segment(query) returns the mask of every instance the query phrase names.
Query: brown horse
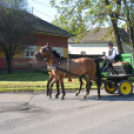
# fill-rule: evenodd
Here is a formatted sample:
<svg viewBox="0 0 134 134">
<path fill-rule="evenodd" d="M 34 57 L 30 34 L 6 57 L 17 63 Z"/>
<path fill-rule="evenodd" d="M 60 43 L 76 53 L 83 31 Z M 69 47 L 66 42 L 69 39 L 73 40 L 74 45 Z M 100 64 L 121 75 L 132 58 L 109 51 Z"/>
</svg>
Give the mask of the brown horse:
<svg viewBox="0 0 134 134">
<path fill-rule="evenodd" d="M 62 57 L 61 59 L 60 55 L 57 52 L 52 50 L 52 48 L 48 46 L 48 44 L 45 46 L 40 48 L 39 52 L 35 53 L 35 59 L 37 60 L 41 60 L 45 58 L 47 59 L 47 65 L 51 67 L 59 67 L 64 70 L 65 70 L 69 71 L 67 72 L 63 72 L 65 71 L 58 70 L 54 68 L 49 68 L 54 76 L 53 79 L 51 86 L 52 87 L 54 83 L 59 81 L 61 85 L 62 93 L 61 100 L 63 100 L 65 95 L 65 92 L 63 82 L 63 78 L 68 77 L 68 78 L 72 78 L 77 77 L 72 74 L 76 74 L 77 76 L 81 76 L 84 75 L 87 83 L 86 94 L 82 97 L 85 98 L 89 94 L 90 84 L 90 79 L 92 78 L 96 83 L 98 87 L 98 98 L 100 98 L 100 90 L 101 74 L 99 66 L 97 61 L 95 61 L 89 58 L 80 58 L 75 60 L 69 61 L 69 67 L 67 67 L 67 59 Z M 75 94 L 78 95 L 79 93 L 79 92 Z M 68 73 L 69 72 L 71 72 L 71 73 Z M 51 90 L 50 93 L 51 95 Z"/>
</svg>

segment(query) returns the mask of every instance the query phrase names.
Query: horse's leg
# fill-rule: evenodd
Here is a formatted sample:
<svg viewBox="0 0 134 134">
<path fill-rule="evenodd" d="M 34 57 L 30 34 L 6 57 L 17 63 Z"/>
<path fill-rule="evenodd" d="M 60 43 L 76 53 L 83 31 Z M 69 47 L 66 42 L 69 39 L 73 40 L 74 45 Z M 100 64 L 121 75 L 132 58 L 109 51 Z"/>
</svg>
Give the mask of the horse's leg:
<svg viewBox="0 0 134 134">
<path fill-rule="evenodd" d="M 87 84 L 86 87 L 86 94 L 81 98 L 84 99 L 85 99 L 88 94 L 89 94 L 90 86 L 90 76 L 87 74 L 85 74 Z"/>
<path fill-rule="evenodd" d="M 49 75 L 49 78 L 47 84 L 47 89 L 46 93 L 47 97 L 49 93 L 49 85 L 50 83 L 53 79 L 54 78 L 53 75 Z"/>
<path fill-rule="evenodd" d="M 86 78 L 85 77 L 86 84 L 86 86 L 85 91 L 88 87 L 88 86 Z"/>
<path fill-rule="evenodd" d="M 53 97 L 52 96 L 52 88 L 55 82 L 56 83 L 59 81 L 57 79 L 53 79 L 53 80 L 50 86 L 51 87 L 48 94 L 49 98 Z"/>
<path fill-rule="evenodd" d="M 79 89 L 75 94 L 75 96 L 78 96 L 80 93 L 83 83 L 82 79 L 80 78 L 78 78 L 80 85 Z"/>
<path fill-rule="evenodd" d="M 93 77 L 93 79 L 95 82 L 97 86 L 97 88 L 98 94 L 97 99 L 100 99 L 101 98 L 100 93 L 100 84 L 99 80 L 95 77 Z"/>
<path fill-rule="evenodd" d="M 56 83 L 57 90 L 57 94 L 55 96 L 56 100 L 60 94 L 59 85 L 59 79 Z"/>
<path fill-rule="evenodd" d="M 99 80 L 96 80 L 97 87 L 98 93 L 97 99 L 100 99 L 101 98 L 100 93 L 100 84 Z"/>
<path fill-rule="evenodd" d="M 66 94 L 64 89 L 63 78 L 59 78 L 59 80 L 61 85 L 62 93 L 61 100 L 64 100 L 64 97 Z"/>
<path fill-rule="evenodd" d="M 99 62 L 97 60 L 95 62 L 96 63 L 96 71 L 94 70 L 94 73 L 92 74 L 92 76 L 91 76 L 93 80 L 96 82 L 97 85 L 97 89 L 98 89 L 98 96 L 97 96 L 97 99 L 100 99 L 101 96 L 100 96 L 100 87 L 101 87 L 101 70 L 100 71 Z M 93 76 L 93 77 L 92 77 Z"/>
</svg>

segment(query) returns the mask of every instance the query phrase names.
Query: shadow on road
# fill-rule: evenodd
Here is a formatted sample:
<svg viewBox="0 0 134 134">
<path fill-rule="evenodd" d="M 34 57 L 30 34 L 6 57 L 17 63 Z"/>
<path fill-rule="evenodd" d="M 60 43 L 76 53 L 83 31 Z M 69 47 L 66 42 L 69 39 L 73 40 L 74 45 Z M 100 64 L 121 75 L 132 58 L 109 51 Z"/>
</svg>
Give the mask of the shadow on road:
<svg viewBox="0 0 134 134">
<path fill-rule="evenodd" d="M 71 100 L 88 101 L 92 100 L 99 101 L 134 101 L 134 93 L 130 96 L 128 96 L 124 97 L 126 96 L 121 96 L 117 93 L 113 93 L 115 94 L 111 94 L 103 95 L 102 93 L 101 98 L 102 99 L 96 99 L 97 95 L 88 95 L 86 99 L 82 99 L 80 98 L 84 95 L 80 95 L 77 97 L 73 96 L 75 97 L 68 98 L 67 95 L 65 99 L 68 100 L 72 99 Z"/>
</svg>

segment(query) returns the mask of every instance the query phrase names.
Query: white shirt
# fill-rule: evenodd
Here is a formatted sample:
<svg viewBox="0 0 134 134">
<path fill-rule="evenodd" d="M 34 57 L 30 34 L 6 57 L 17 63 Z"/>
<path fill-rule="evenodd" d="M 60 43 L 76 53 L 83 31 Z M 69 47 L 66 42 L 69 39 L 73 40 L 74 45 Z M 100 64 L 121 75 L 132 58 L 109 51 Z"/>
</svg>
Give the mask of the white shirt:
<svg viewBox="0 0 134 134">
<path fill-rule="evenodd" d="M 113 52 L 111 56 L 108 56 L 108 53 L 109 51 L 106 53 L 107 59 L 114 59 L 116 56 L 117 55 L 117 52 L 115 48 L 112 48 L 110 51 L 112 51 L 113 50 Z M 106 59 L 105 56 L 102 57 L 102 59 Z M 113 49 L 114 49 L 114 50 Z"/>
</svg>

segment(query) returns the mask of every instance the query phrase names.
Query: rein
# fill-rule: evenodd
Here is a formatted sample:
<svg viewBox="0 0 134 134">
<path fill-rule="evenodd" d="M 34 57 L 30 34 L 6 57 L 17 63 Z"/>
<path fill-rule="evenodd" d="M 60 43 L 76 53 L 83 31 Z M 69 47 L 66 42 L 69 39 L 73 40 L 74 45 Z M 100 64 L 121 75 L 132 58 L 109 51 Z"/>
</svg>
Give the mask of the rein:
<svg viewBox="0 0 134 134">
<path fill-rule="evenodd" d="M 81 77 L 79 75 L 69 72 L 66 70 L 59 67 L 47 66 L 47 68 L 54 69 L 64 72 L 68 74 L 68 73 L 73 75 L 77 77 Z"/>
</svg>

